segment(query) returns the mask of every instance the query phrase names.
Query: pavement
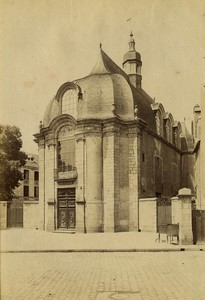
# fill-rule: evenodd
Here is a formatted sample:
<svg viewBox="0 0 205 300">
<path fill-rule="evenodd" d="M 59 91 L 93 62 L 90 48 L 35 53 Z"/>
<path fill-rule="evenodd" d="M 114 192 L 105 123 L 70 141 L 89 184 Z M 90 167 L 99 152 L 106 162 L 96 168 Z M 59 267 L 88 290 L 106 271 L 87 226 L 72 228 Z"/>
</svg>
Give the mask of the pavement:
<svg viewBox="0 0 205 300">
<path fill-rule="evenodd" d="M 195 251 L 176 252 L 103 252 L 97 253 L 93 252 L 51 253 L 2 253 L 1 276 L 1 300 L 101 300 L 191 300 L 205 300 L 205 295 L 204 291 L 205 285 L 205 252 Z"/>
<path fill-rule="evenodd" d="M 107 233 L 72 234 L 67 232 L 50 232 L 35 230 L 19 229 L 16 228 L 12 229 L 8 229 L 0 231 L 1 247 L 0 249 L 2 253 L 7 252 L 82 252 L 112 252 L 127 251 L 131 252 L 138 251 L 180 251 L 184 250 L 195 251 L 205 251 L 205 245 L 182 245 L 167 243 L 166 236 L 162 236 L 160 242 L 159 242 L 157 233 L 139 232 Z"/>
<path fill-rule="evenodd" d="M 124 233 L 104 233 L 80 234 L 58 233 L 21 229 L 9 229 L 1 231 L 1 258 L 0 270 L 1 276 L 0 281 L 1 291 L 0 296 L 1 300 L 120 300 L 193 300 L 205 300 L 204 288 L 205 270 L 205 245 L 178 245 L 166 243 L 166 236 L 162 237 L 161 242 L 157 241 L 158 235 L 151 233 L 134 232 Z"/>
</svg>

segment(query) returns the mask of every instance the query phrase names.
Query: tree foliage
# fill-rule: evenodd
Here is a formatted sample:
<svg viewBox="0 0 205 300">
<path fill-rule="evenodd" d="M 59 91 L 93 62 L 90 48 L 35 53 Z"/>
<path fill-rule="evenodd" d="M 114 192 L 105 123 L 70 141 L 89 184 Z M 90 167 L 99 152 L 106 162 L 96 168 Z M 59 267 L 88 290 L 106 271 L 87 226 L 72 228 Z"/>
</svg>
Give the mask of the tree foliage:
<svg viewBox="0 0 205 300">
<path fill-rule="evenodd" d="M 14 194 L 14 189 L 19 186 L 20 182 L 23 178 L 20 169 L 25 164 L 27 156 L 24 152 L 20 150 L 22 146 L 21 133 L 19 129 L 15 126 L 4 125 L 0 125 L 0 201 L 4 200 L 5 201 L 11 200 Z"/>
</svg>

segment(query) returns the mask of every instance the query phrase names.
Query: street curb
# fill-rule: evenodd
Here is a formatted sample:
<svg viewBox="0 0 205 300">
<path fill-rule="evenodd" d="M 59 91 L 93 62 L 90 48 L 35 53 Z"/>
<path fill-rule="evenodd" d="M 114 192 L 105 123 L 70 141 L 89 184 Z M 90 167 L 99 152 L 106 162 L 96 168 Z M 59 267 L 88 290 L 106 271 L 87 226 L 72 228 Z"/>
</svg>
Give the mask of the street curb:
<svg viewBox="0 0 205 300">
<path fill-rule="evenodd" d="M 166 249 L 168 248 L 156 249 L 152 248 L 150 249 L 56 249 L 34 250 L 10 250 L 0 251 L 0 253 L 93 253 L 91 252 L 99 253 L 103 253 L 122 252 L 168 252 L 174 252 L 193 251 L 205 251 L 205 249 L 201 248 L 186 248 Z"/>
</svg>

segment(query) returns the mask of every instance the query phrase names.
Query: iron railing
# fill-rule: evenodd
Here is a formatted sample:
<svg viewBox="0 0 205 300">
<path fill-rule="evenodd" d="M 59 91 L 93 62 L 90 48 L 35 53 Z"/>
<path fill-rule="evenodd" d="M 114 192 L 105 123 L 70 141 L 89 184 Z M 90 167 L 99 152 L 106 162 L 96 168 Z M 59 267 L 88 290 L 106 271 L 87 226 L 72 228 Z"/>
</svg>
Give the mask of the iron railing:
<svg viewBox="0 0 205 300">
<path fill-rule="evenodd" d="M 71 165 L 67 166 L 60 166 L 59 168 L 55 169 L 54 170 L 54 180 L 75 180 L 77 177 L 77 168 L 73 166 L 69 166 Z"/>
</svg>

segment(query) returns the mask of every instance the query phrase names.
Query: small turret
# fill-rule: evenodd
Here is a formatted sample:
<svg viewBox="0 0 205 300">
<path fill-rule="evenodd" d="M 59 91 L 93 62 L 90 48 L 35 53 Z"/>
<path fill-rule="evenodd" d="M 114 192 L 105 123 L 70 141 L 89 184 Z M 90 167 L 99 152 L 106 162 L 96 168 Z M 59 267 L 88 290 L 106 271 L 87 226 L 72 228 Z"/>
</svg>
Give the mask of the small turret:
<svg viewBox="0 0 205 300">
<path fill-rule="evenodd" d="M 123 60 L 123 65 L 124 71 L 128 74 L 129 78 L 131 84 L 136 87 L 137 86 L 141 87 L 141 82 L 142 78 L 141 73 L 141 68 L 142 64 L 140 52 L 139 54 L 135 49 L 135 40 L 134 40 L 132 32 L 131 31 L 130 37 L 129 44 L 128 42 L 129 47 L 129 51 L 124 55 Z"/>
</svg>

